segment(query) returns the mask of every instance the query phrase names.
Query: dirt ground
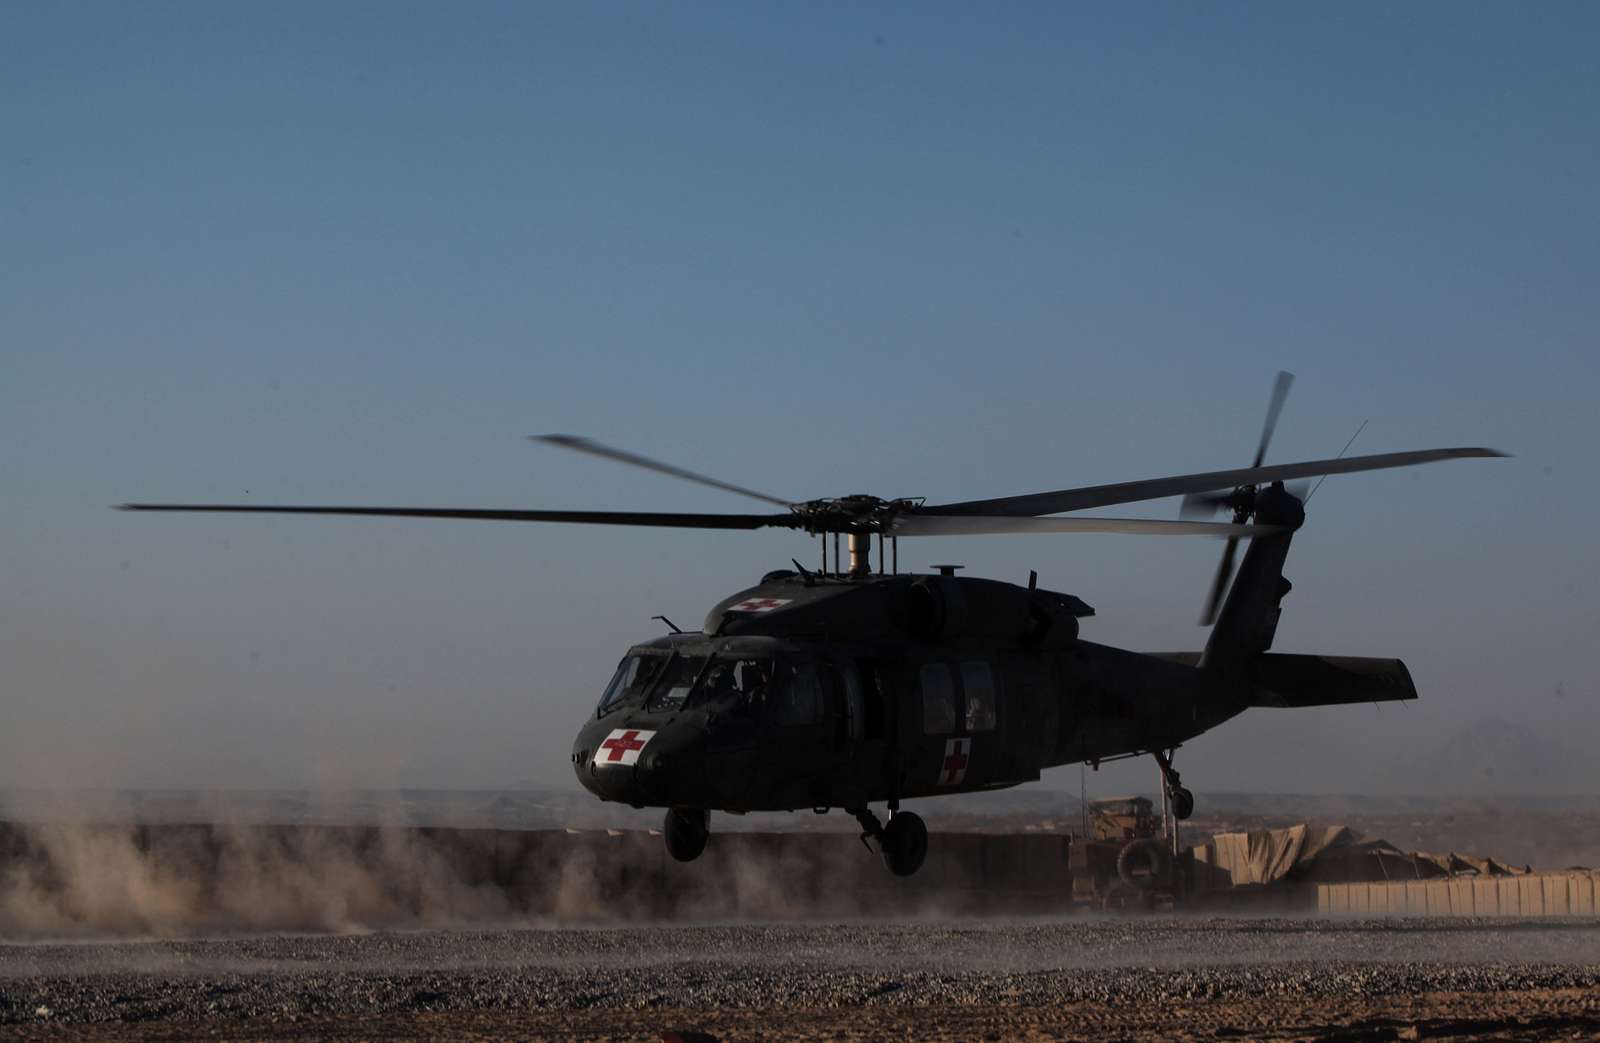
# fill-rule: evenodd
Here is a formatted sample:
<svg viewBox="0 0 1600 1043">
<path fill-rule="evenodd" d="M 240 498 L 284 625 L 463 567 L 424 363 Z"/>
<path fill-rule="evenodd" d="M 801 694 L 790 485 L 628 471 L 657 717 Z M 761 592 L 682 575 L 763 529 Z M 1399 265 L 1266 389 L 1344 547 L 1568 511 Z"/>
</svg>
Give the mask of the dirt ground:
<svg viewBox="0 0 1600 1043">
<path fill-rule="evenodd" d="M 1079 920 L 709 925 L 381 932 L 359 935 L 251 935 L 175 940 L 0 944 L 0 1039 L 99 1040 L 450 1040 L 517 1039 L 683 1040 L 1175 1040 L 1600 1039 L 1600 921 L 1543 921 L 1207 919 L 1131 920 Z"/>
<path fill-rule="evenodd" d="M 236 1040 L 450 1040 L 523 1039 L 636 1041 L 668 1038 L 732 1040 L 1068 1040 L 1111 1039 L 1168 1040 L 1461 1040 L 1600 1039 L 1600 995 L 1586 988 L 1481 994 L 1441 993 L 1349 1001 L 1224 1000 L 1166 1005 L 1158 1009 L 1082 1003 L 1048 1007 L 1025 1007 L 991 1003 L 887 1008 L 693 1011 L 683 1009 L 418 1013 L 401 1015 L 314 1017 L 235 1023 L 176 1025 L 168 1023 L 52 1026 L 36 1025 L 0 1027 L 0 1038 L 111 1040 L 229 1039 Z"/>
</svg>

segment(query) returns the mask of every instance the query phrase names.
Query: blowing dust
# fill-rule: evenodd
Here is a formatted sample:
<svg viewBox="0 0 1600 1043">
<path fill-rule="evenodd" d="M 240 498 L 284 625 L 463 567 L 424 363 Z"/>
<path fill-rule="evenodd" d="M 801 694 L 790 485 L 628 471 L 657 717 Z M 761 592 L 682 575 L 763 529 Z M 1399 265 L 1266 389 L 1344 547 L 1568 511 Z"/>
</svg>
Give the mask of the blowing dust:
<svg viewBox="0 0 1600 1043">
<path fill-rule="evenodd" d="M 892 913 L 900 915 L 949 909 L 951 891 L 936 885 L 936 872 L 915 883 L 894 878 L 851 837 L 760 834 L 715 835 L 705 854 L 691 866 L 671 861 L 657 836 L 639 833 L 265 825 L 131 825 L 0 823 L 0 937 L 15 939 L 106 937 L 176 937 L 235 932 L 360 932 L 378 929 L 661 921 L 787 920 Z"/>
</svg>

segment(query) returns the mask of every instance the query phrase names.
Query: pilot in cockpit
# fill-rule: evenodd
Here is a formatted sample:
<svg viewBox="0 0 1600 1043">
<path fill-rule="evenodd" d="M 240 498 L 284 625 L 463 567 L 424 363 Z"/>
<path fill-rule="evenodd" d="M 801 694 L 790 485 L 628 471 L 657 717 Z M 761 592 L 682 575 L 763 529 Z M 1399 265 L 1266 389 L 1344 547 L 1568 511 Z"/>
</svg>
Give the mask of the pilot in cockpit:
<svg viewBox="0 0 1600 1043">
<path fill-rule="evenodd" d="M 758 660 L 745 660 L 738 663 L 740 687 L 747 705 L 758 706 L 765 702 L 768 690 L 768 679 L 765 664 Z"/>
<path fill-rule="evenodd" d="M 735 681 L 733 668 L 725 664 L 719 663 L 714 665 L 705 682 L 705 691 L 707 699 L 713 702 L 719 702 L 738 695 L 738 691 Z"/>
</svg>

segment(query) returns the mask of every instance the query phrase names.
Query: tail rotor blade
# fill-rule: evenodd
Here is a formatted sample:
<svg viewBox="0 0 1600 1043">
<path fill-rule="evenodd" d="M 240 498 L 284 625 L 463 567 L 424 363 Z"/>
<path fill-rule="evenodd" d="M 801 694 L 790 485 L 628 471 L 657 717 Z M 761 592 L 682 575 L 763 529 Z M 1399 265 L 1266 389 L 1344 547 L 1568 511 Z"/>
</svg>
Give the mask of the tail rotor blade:
<svg viewBox="0 0 1600 1043">
<path fill-rule="evenodd" d="M 1238 542 L 1238 537 L 1230 537 L 1225 547 L 1205 606 L 1200 619 L 1201 626 L 1211 626 L 1216 620 L 1222 600 L 1231 579 Z"/>
<path fill-rule="evenodd" d="M 1229 493 L 1192 493 L 1184 496 L 1180 504 L 1179 517 L 1185 520 L 1200 520 L 1208 518 L 1229 505 Z"/>
<path fill-rule="evenodd" d="M 1294 377 L 1292 373 L 1285 371 L 1279 371 L 1276 376 L 1265 424 L 1252 467 L 1260 467 L 1273 434 Z"/>
</svg>

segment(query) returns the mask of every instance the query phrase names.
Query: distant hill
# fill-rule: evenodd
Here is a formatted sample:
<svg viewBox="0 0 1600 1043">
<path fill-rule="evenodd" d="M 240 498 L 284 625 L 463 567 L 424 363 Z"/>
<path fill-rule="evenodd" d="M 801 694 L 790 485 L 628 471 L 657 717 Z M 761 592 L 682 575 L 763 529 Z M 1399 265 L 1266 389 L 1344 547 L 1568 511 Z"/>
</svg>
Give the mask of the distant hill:
<svg viewBox="0 0 1600 1043">
<path fill-rule="evenodd" d="M 1498 718 L 1485 718 L 1452 735 L 1435 749 L 1391 766 L 1381 777 L 1381 787 L 1391 792 L 1424 794 L 1519 795 L 1546 795 L 1600 792 L 1600 759 L 1539 735 L 1524 726 Z"/>
</svg>

